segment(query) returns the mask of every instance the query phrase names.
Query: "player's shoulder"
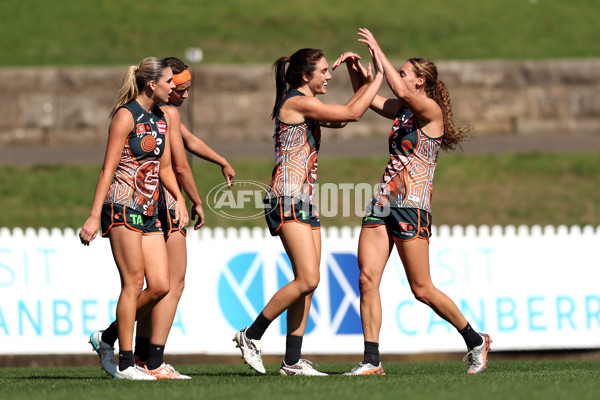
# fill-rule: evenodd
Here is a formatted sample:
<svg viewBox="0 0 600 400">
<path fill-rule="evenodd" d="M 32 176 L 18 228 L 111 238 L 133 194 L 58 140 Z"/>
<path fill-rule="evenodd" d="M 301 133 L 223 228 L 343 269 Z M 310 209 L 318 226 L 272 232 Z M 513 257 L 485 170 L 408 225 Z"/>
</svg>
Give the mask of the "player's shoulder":
<svg viewBox="0 0 600 400">
<path fill-rule="evenodd" d="M 125 107 L 121 107 L 116 111 L 112 117 L 111 122 L 112 124 L 119 123 L 117 124 L 123 123 L 127 123 L 132 122 L 133 124 L 134 117 L 132 113 L 132 111 Z"/>
<path fill-rule="evenodd" d="M 320 107 L 323 103 L 317 97 L 313 96 L 296 96 L 291 98 L 284 104 L 282 108 L 287 105 L 288 108 L 292 108 L 303 109 L 303 110 L 308 109 L 315 107 Z"/>
<path fill-rule="evenodd" d="M 181 123 L 181 119 L 179 110 L 174 106 L 166 105 L 162 106 L 161 107 L 161 111 L 162 110 L 166 118 L 168 123 Z"/>
<path fill-rule="evenodd" d="M 160 107 L 163 112 L 171 117 L 179 117 L 180 115 L 179 111 L 176 106 L 167 105 L 165 104 Z"/>
</svg>

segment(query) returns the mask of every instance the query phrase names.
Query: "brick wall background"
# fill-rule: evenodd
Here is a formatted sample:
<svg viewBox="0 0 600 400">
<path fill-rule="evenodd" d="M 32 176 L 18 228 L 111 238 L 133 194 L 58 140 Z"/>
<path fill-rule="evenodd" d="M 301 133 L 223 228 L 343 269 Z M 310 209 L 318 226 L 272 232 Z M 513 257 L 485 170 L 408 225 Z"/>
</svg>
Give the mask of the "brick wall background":
<svg viewBox="0 0 600 400">
<path fill-rule="evenodd" d="M 579 60 L 438 62 L 439 76 L 449 88 L 457 121 L 472 126 L 474 136 L 591 135 L 600 136 L 600 59 L 577 59 Z M 95 68 L 8 68 L 0 69 L 0 92 L 4 98 L 0 111 L 0 148 L 15 145 L 86 145 L 105 144 L 109 121 L 108 115 L 125 71 L 125 67 Z M 273 125 L 269 117 L 274 101 L 274 85 L 270 65 L 231 66 L 200 65 L 193 68 L 193 90 L 190 98 L 181 110 L 184 123 L 196 134 L 212 143 L 234 141 L 271 141 Z M 330 130 L 332 136 L 353 138 L 366 137 L 386 137 L 392 123 L 369 110 L 360 122 L 351 124 L 343 130 Z M 333 72 L 327 94 L 319 98 L 326 103 L 345 103 L 352 93 L 345 67 Z M 380 94 L 392 96 L 388 89 L 381 87 Z"/>
</svg>

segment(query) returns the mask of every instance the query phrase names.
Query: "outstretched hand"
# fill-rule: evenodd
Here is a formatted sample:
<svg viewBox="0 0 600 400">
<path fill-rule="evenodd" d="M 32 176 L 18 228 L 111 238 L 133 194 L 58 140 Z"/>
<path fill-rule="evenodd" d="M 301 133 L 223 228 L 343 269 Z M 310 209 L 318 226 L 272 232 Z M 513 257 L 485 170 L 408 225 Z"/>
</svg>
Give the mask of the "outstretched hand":
<svg viewBox="0 0 600 400">
<path fill-rule="evenodd" d="M 383 73 L 383 65 L 379 57 L 380 52 L 381 54 L 381 49 L 378 44 L 372 33 L 366 28 L 359 28 L 358 35 L 362 37 L 362 39 L 358 39 L 358 41 L 367 44 L 370 53 L 372 57 L 374 68 L 377 73 Z"/>
<path fill-rule="evenodd" d="M 378 44 L 378 43 L 371 32 L 366 28 L 359 28 L 359 31 L 356 33 L 363 38 L 362 39 L 358 39 L 358 41 L 366 44 L 371 48 L 377 52 L 381 51 L 381 49 Z"/>
<path fill-rule="evenodd" d="M 361 58 L 358 54 L 351 52 L 346 52 L 342 54 L 338 58 L 332 65 L 332 70 L 334 70 L 338 67 L 343 63 L 345 62 L 349 62 L 353 63 L 358 62 Z"/>
<path fill-rule="evenodd" d="M 373 76 L 371 64 L 369 63 L 366 69 L 360 62 L 361 58 L 358 54 L 351 52 L 344 52 L 332 65 L 333 71 L 343 63 L 347 63 L 351 68 L 359 73 L 361 78 L 363 82 L 368 82 L 372 80 Z"/>
<path fill-rule="evenodd" d="M 369 46 L 369 51 L 372 57 L 373 63 L 376 73 L 380 74 L 384 74 L 384 70 L 383 65 L 380 59 L 376 50 Z"/>
</svg>

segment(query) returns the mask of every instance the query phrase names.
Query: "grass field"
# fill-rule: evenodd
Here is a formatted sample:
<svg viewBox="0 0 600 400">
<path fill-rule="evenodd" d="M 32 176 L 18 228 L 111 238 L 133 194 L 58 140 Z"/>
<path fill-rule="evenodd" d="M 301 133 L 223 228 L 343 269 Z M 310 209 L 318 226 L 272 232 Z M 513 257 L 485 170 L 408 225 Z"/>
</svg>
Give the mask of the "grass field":
<svg viewBox="0 0 600 400">
<path fill-rule="evenodd" d="M 600 56 L 600 26 L 597 22 L 598 4 L 596 0 L 515 0 L 493 1 L 467 0 L 432 0 L 417 2 L 382 0 L 368 3 L 362 2 L 305 0 L 300 2 L 261 0 L 182 0 L 167 2 L 156 0 L 137 1 L 130 0 L 77 1 L 63 0 L 2 0 L 0 4 L 0 14 L 4 16 L 0 38 L 0 66 L 77 65 L 128 65 L 150 55 L 162 57 L 170 55 L 183 56 L 186 48 L 193 46 L 203 48 L 206 63 L 269 63 L 302 47 L 321 47 L 330 58 L 346 50 L 355 51 L 363 47 L 356 42 L 357 27 L 368 27 L 373 31 L 390 58 L 399 60 L 414 56 L 423 56 L 436 60 L 495 59 L 532 59 L 594 57 Z"/>
<path fill-rule="evenodd" d="M 435 225 L 585 225 L 600 226 L 600 192 L 597 188 L 597 174 L 600 169 L 600 157 L 595 153 L 567 154 L 528 154 L 466 155 L 441 153 L 434 183 L 433 210 L 433 221 Z M 14 167 L 0 166 L 0 208 L 11 212 L 3 214 L 0 225 L 6 227 L 38 227 L 79 228 L 88 216 L 100 169 L 100 165 L 58 166 L 39 165 L 30 167 Z M 324 156 L 319 159 L 319 183 L 376 184 L 380 179 L 387 161 L 383 156 L 348 160 Z M 206 196 L 212 188 L 222 183 L 220 169 L 211 163 L 194 161 L 192 165 L 197 186 L 205 204 L 206 226 L 211 227 L 265 226 L 263 217 L 244 221 L 223 218 L 213 213 L 207 205 Z M 237 181 L 250 180 L 268 184 L 273 163 L 269 160 L 248 159 L 231 161 L 237 172 Z M 322 226 L 359 226 L 362 212 L 358 216 L 354 211 L 354 196 L 350 197 L 350 214 L 344 215 L 341 193 L 338 199 L 339 214 L 321 219 Z"/>
<path fill-rule="evenodd" d="M 9 368 L 1 370 L 0 383 L 0 398 L 13 400 L 54 399 L 84 399 L 88 400 L 123 399 L 133 400 L 170 399 L 255 399 L 268 400 L 293 398 L 320 399 L 370 399 L 408 399 L 412 400 L 427 399 L 542 399 L 546 400 L 559 399 L 597 399 L 600 388 L 598 377 L 600 361 L 490 361 L 487 372 L 476 375 L 466 375 L 464 362 L 386 363 L 386 377 L 346 377 L 339 374 L 352 368 L 352 364 L 320 364 L 318 368 L 328 373 L 330 377 L 282 377 L 277 374 L 278 365 L 267 365 L 268 375 L 259 376 L 243 365 L 198 365 L 178 366 L 179 371 L 192 376 L 192 380 L 180 381 L 137 382 L 112 380 L 98 367 L 58 368 Z"/>
</svg>

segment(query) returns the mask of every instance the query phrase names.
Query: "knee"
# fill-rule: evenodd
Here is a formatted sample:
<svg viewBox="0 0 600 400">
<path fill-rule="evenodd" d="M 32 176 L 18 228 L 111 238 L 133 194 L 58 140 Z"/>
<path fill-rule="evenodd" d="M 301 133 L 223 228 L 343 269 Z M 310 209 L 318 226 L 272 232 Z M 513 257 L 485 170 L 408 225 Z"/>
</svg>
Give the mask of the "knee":
<svg viewBox="0 0 600 400">
<path fill-rule="evenodd" d="M 150 295 L 151 299 L 157 302 L 159 301 L 167 295 L 170 291 L 170 289 L 168 283 L 166 284 L 160 284 L 151 286 L 146 289 Z"/>
<path fill-rule="evenodd" d="M 372 291 L 372 290 L 377 289 L 378 285 L 377 284 L 371 275 L 362 271 L 361 272 L 359 276 L 359 289 L 361 294 L 365 294 Z"/>
<path fill-rule="evenodd" d="M 430 287 L 411 287 L 411 290 L 416 300 L 427 305 L 431 305 L 432 303 L 432 299 L 435 289 L 436 288 Z"/>
<path fill-rule="evenodd" d="M 297 280 L 300 286 L 300 290 L 303 295 L 309 294 L 315 291 L 320 281 L 320 277 L 318 273 L 317 274 Z"/>
<path fill-rule="evenodd" d="M 144 279 L 144 275 L 145 274 L 141 273 L 126 279 L 123 281 L 122 292 L 124 292 L 135 296 L 139 296 L 143 290 L 145 280 Z"/>
</svg>

